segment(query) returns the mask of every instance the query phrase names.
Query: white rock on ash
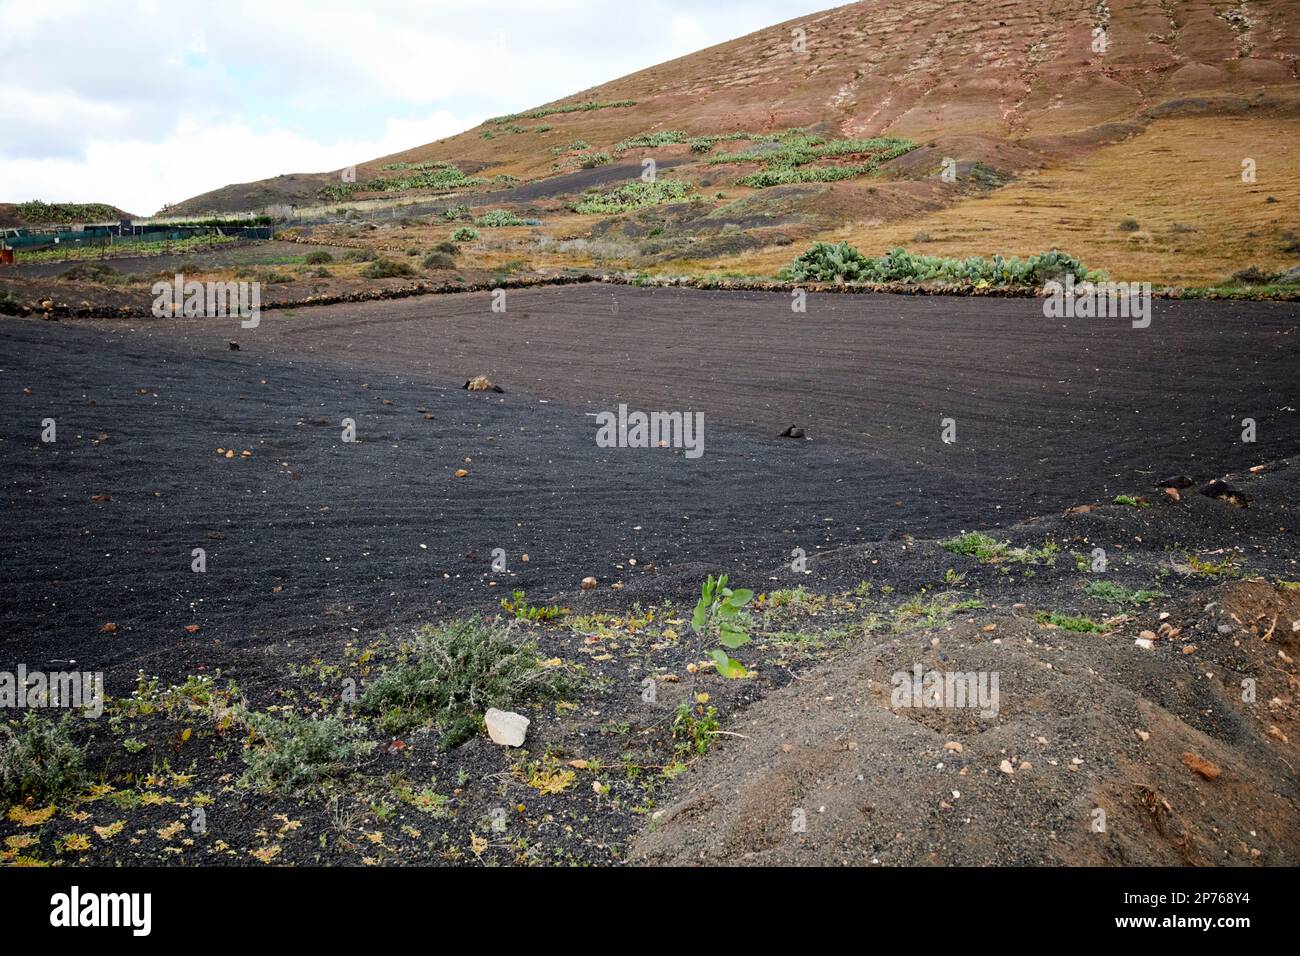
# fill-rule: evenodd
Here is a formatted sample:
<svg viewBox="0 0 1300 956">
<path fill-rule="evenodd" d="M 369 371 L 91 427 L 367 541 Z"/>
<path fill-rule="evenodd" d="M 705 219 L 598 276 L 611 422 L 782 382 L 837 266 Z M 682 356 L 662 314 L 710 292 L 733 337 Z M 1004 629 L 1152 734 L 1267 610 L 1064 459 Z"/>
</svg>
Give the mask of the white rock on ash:
<svg viewBox="0 0 1300 956">
<path fill-rule="evenodd" d="M 506 746 L 518 747 L 523 745 L 530 720 L 522 715 L 492 708 L 485 713 L 485 723 L 490 739 L 495 743 Z"/>
</svg>

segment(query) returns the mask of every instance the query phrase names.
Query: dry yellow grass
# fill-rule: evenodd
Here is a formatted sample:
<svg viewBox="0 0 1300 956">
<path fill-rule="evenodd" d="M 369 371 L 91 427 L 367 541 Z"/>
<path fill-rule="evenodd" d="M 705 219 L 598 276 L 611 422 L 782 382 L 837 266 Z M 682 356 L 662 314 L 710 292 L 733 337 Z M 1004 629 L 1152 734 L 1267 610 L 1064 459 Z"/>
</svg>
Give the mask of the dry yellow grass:
<svg viewBox="0 0 1300 956">
<path fill-rule="evenodd" d="M 1131 139 L 1029 177 L 982 198 L 969 199 L 930 214 L 881 224 L 849 223 L 818 238 L 827 241 L 848 241 L 870 256 L 897 245 L 936 256 L 1027 255 L 1055 247 L 1080 257 L 1090 268 L 1104 269 L 1116 280 L 1138 279 L 1173 285 L 1216 284 L 1247 264 L 1273 270 L 1296 264 L 1300 255 L 1283 252 L 1289 232 L 1300 238 L 1300 169 L 1296 165 L 1300 119 L 1198 117 L 1160 121 Z M 791 250 L 772 248 L 705 266 L 714 270 L 765 274 L 775 272 L 792 258 Z M 1247 157 L 1256 161 L 1256 183 L 1242 182 L 1242 161 Z M 1119 227 L 1126 217 L 1136 220 L 1140 229 L 1128 233 Z M 931 241 L 918 245 L 917 234 L 928 234 Z"/>
</svg>

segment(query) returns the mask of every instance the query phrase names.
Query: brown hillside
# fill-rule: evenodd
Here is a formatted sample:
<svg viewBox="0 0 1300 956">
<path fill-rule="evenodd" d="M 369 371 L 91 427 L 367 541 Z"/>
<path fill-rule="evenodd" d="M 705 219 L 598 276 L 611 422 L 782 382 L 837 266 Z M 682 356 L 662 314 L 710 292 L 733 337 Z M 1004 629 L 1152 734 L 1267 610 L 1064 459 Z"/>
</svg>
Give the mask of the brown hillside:
<svg viewBox="0 0 1300 956">
<path fill-rule="evenodd" d="M 555 104 L 635 102 L 627 105 L 490 122 L 456 136 L 357 166 L 361 183 L 392 175 L 385 165 L 448 162 L 486 181 L 459 193 L 456 201 L 479 207 L 513 206 L 544 224 L 527 235 L 499 229 L 480 251 L 549 266 L 599 264 L 662 269 L 769 271 L 792 258 L 788 246 L 815 238 L 848 238 L 874 254 L 890 244 L 936 239 L 935 251 L 957 254 L 1029 252 L 1060 245 L 1094 266 L 1169 281 L 1210 281 L 1247 262 L 1276 268 L 1292 263 L 1300 181 L 1290 151 L 1300 132 L 1299 37 L 1296 0 L 1241 3 L 1054 0 L 1041 4 L 877 0 L 853 4 L 778 25 L 579 93 Z M 779 133 L 796 126 L 829 140 L 883 136 L 913 139 L 918 147 L 865 176 L 763 190 L 735 184 L 758 164 L 709 165 L 685 143 L 615 150 L 629 136 L 678 130 L 690 136 Z M 622 217 L 574 216 L 559 198 L 634 178 L 647 155 L 697 187 L 712 216 L 685 222 L 663 206 Z M 175 212 L 230 210 L 279 202 L 339 205 L 318 192 L 338 175 L 316 173 L 228 187 L 182 203 Z M 448 195 L 417 191 L 357 192 L 349 200 Z M 603 243 L 601 252 L 537 240 L 575 236 Z M 712 154 L 764 148 L 739 140 L 713 144 Z M 613 161 L 583 177 L 573 175 L 602 151 Z M 1256 160 L 1257 182 L 1242 183 L 1241 162 Z M 944 158 L 956 160 L 957 182 L 939 178 Z M 1142 235 L 1115 233 L 1124 218 L 1136 219 Z M 664 240 L 643 242 L 656 227 Z"/>
</svg>

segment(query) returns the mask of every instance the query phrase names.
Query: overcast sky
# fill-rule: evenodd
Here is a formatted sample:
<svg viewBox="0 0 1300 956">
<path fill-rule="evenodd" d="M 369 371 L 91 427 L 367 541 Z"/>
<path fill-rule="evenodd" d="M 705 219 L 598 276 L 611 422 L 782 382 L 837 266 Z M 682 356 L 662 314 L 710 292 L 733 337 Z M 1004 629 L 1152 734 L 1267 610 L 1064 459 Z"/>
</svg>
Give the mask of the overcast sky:
<svg viewBox="0 0 1300 956">
<path fill-rule="evenodd" d="M 0 201 L 103 201 L 140 215 L 219 186 L 287 173 L 330 170 L 419 145 L 470 128 L 489 116 L 522 110 L 781 21 L 837 5 L 834 0 L 259 0 L 0 0 Z"/>
</svg>

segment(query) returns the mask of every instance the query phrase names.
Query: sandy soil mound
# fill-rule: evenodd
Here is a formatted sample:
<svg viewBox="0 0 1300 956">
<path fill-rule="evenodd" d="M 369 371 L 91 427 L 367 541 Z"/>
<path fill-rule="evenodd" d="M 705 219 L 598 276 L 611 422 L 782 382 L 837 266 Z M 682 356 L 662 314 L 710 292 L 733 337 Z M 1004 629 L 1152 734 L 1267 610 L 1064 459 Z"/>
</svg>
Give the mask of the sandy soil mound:
<svg viewBox="0 0 1300 956">
<path fill-rule="evenodd" d="M 1173 608 L 1167 623 L 1181 632 L 1145 651 L 1125 632 L 1099 637 L 1014 621 L 989 628 L 978 619 L 952 628 L 924 648 L 915 635 L 902 635 L 844 655 L 756 705 L 731 728 L 738 734 L 695 771 L 682 799 L 656 814 L 632 855 L 635 862 L 687 864 L 1117 864 L 1130 865 L 1287 863 L 1300 851 L 1295 704 L 1300 595 L 1256 580 L 1223 586 Z M 978 709 L 893 707 L 892 674 L 922 670 L 998 672 L 997 716 L 982 718 Z M 1243 702 L 1242 680 L 1256 680 L 1254 702 Z"/>
</svg>

